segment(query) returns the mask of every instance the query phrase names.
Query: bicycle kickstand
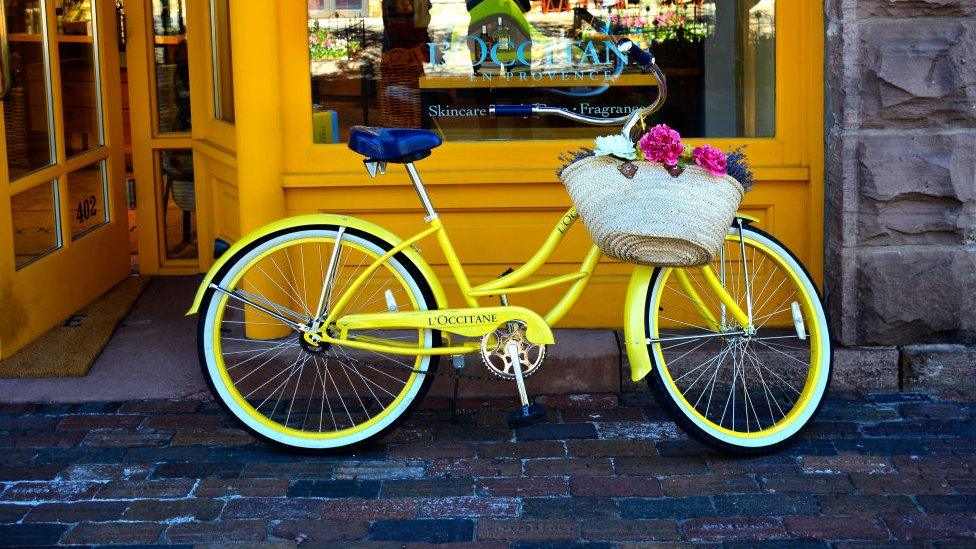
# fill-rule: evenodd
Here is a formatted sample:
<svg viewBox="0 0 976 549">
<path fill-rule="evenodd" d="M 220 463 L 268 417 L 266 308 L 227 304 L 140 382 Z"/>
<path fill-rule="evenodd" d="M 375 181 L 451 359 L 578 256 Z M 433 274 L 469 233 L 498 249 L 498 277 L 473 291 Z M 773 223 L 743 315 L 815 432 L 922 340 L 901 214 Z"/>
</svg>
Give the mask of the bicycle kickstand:
<svg viewBox="0 0 976 549">
<path fill-rule="evenodd" d="M 456 422 L 458 418 L 457 410 L 457 406 L 459 390 L 459 385 L 461 372 L 464 367 L 464 355 L 452 355 L 453 373 L 453 380 L 454 384 L 453 389 L 453 395 L 451 399 L 450 409 L 451 413 L 451 421 Z"/>
</svg>

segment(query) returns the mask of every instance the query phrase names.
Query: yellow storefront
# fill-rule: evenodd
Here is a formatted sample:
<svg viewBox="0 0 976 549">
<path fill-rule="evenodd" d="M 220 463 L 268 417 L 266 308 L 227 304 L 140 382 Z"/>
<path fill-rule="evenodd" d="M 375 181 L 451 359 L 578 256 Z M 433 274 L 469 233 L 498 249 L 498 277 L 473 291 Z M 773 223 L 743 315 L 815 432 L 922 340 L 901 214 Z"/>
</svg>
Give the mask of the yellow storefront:
<svg viewBox="0 0 976 549">
<path fill-rule="evenodd" d="M 614 131 L 542 120 L 495 120 L 477 113 L 494 102 L 545 102 L 606 113 L 655 96 L 637 77 L 627 86 L 505 85 L 488 61 L 473 75 L 470 51 L 454 46 L 479 31 L 474 8 L 461 2 L 415 2 L 152 0 L 123 2 L 125 27 L 116 24 L 116 2 L 94 0 L 87 44 L 94 50 L 95 127 L 87 141 L 62 131 L 76 120 L 66 105 L 80 95 L 61 90 L 59 53 L 78 36 L 63 29 L 61 1 L 13 2 L 8 6 L 6 40 L 14 44 L 19 33 L 45 49 L 35 61 L 48 69 L 46 116 L 51 152 L 25 170 L 12 167 L 12 93 L 4 103 L 6 162 L 0 165 L 0 308 L 0 356 L 6 357 L 129 274 L 122 96 L 127 95 L 136 204 L 131 222 L 138 227 L 138 268 L 142 274 L 187 274 L 205 271 L 212 261 L 215 238 L 231 242 L 266 223 L 291 215 L 323 211 L 364 217 L 402 236 L 419 232 L 425 215 L 404 170 L 394 165 L 382 178 L 370 179 L 360 157 L 344 145 L 349 126 L 403 123 L 438 130 L 446 142 L 418 165 L 432 198 L 475 282 L 491 279 L 528 258 L 571 202 L 555 176 L 559 154 L 591 145 L 593 136 Z M 758 181 L 742 207 L 797 254 L 818 281 L 823 279 L 823 4 L 814 0 L 724 0 L 686 3 L 699 28 L 687 27 L 654 51 L 670 80 L 673 109 L 660 117 L 697 143 L 708 142 L 724 150 L 744 144 Z M 562 322 L 563 327 L 619 327 L 630 265 L 604 259 L 579 304 Z M 539 45 L 557 40 L 598 41 L 598 37 L 581 35 L 567 3 L 530 2 L 523 21 L 514 12 L 503 19 Z M 661 35 L 647 33 L 657 15 L 674 9 L 673 2 L 646 1 L 635 4 L 619 3 L 612 11 L 590 1 L 589 10 L 616 17 L 624 32 L 652 42 Z M 572 271 L 590 247 L 584 231 L 576 231 L 537 277 Z M 436 245 L 420 243 L 421 252 L 439 274 L 448 271 Z M 28 240 L 17 224 L 47 225 L 47 241 Z M 94 173 L 104 192 L 73 191 L 84 179 L 79 174 Z M 25 28 L 25 14 L 36 5 L 42 8 L 44 26 Z M 531 306 L 552 303 L 555 293 L 525 296 L 517 304 Z M 86 222 L 84 200 L 95 195 L 96 223 Z M 119 58 L 125 62 L 127 94 L 120 89 Z M 125 56 L 116 48 L 121 27 L 125 33 Z M 495 24 L 494 11 L 481 30 Z M 692 29 L 708 36 L 690 39 Z"/>
</svg>

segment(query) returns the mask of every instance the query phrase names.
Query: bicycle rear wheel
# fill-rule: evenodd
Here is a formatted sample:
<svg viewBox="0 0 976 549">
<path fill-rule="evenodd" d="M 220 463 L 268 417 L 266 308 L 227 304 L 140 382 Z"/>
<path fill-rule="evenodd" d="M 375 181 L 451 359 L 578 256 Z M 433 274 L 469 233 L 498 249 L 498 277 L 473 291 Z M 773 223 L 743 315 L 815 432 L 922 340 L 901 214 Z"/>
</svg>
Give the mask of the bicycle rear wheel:
<svg viewBox="0 0 976 549">
<path fill-rule="evenodd" d="M 685 284 L 673 268 L 656 269 L 646 295 L 646 337 L 658 342 L 646 346 L 654 367 L 646 379 L 652 392 L 685 431 L 701 442 L 726 452 L 745 454 L 768 453 L 792 442 L 813 418 L 828 388 L 831 371 L 831 349 L 826 315 L 814 283 L 799 261 L 771 235 L 751 227 L 745 228 L 741 242 L 737 228 L 728 232 L 723 257 L 716 258 L 712 266 L 722 278 L 726 289 L 744 311 L 748 310 L 747 297 L 751 295 L 755 334 L 735 336 L 744 329 L 723 312 L 722 304 L 694 269 L 687 270 L 688 280 Z M 702 314 L 694 299 L 695 294 L 713 315 L 712 321 Z M 743 244 L 746 261 L 741 260 Z"/>
<path fill-rule="evenodd" d="M 210 289 L 205 296 L 199 322 L 199 352 L 203 373 L 218 402 L 252 434 L 263 440 L 293 449 L 328 452 L 348 449 L 381 438 L 404 419 L 427 392 L 437 365 L 437 356 L 387 354 L 308 342 L 295 324 L 311 325 L 322 294 L 326 305 L 334 303 L 373 262 L 393 247 L 376 236 L 346 228 L 340 239 L 338 226 L 310 226 L 290 229 L 259 239 L 234 256 L 213 280 L 220 290 Z M 383 263 L 358 290 L 344 309 L 345 314 L 383 312 L 393 308 L 403 311 L 436 309 L 436 301 L 422 272 L 404 254 L 398 254 Z M 424 329 L 361 331 L 358 335 L 375 337 L 417 350 L 441 345 L 440 331 Z M 333 282 L 323 291 L 333 256 L 335 261 Z"/>
</svg>

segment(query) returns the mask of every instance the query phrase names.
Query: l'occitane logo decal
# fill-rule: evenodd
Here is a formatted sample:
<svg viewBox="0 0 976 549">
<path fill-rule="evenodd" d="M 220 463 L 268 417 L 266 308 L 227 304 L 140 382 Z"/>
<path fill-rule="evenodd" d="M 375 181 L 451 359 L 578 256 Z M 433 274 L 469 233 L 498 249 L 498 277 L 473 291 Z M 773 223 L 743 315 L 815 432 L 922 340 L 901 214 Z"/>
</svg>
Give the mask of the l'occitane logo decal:
<svg viewBox="0 0 976 549">
<path fill-rule="evenodd" d="M 497 314 L 470 314 L 466 315 L 441 315 L 428 319 L 429 325 L 434 326 L 469 325 L 471 324 L 492 323 L 497 323 Z"/>
<path fill-rule="evenodd" d="M 575 221 L 580 217 L 578 213 L 575 209 L 571 210 L 562 218 L 558 227 L 558 231 L 564 234 L 567 229 L 572 226 Z"/>
</svg>

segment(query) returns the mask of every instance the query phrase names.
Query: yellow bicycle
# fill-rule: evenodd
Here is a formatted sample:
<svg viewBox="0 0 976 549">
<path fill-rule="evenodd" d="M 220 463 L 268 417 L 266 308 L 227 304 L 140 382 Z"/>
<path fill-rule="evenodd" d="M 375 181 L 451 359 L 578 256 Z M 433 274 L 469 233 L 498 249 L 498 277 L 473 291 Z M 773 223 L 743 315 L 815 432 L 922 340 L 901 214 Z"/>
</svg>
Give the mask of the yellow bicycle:
<svg viewBox="0 0 976 549">
<path fill-rule="evenodd" d="M 523 379 L 542 367 L 546 346 L 556 343 L 551 329 L 567 314 L 587 286 L 602 255 L 593 245 L 575 272 L 529 282 L 580 218 L 573 208 L 564 213 L 537 252 L 526 263 L 496 279 L 472 284 L 414 165 L 441 142 L 437 134 L 421 129 L 352 128 L 349 147 L 365 156 L 364 165 L 374 178 L 390 164 L 404 165 L 426 212 L 427 228 L 405 240 L 368 221 L 344 215 L 314 214 L 279 220 L 243 238 L 220 257 L 203 281 L 189 314 L 200 312 L 198 339 L 203 374 L 220 405 L 257 438 L 294 449 L 329 452 L 342 451 L 382 438 L 408 417 L 430 387 L 441 356 L 451 356 L 453 367 L 461 369 L 466 355 L 480 355 L 490 372 L 516 384 L 522 405 L 510 419 L 516 425 L 540 419 L 545 413 L 529 401 Z M 825 312 L 814 282 L 796 257 L 772 236 L 755 227 L 756 219 L 739 214 L 727 233 L 724 248 L 710 265 L 693 269 L 635 266 L 624 306 L 626 348 L 634 380 L 645 379 L 660 404 L 689 435 L 720 450 L 746 454 L 772 451 L 793 441 L 818 410 L 827 389 L 831 371 L 831 348 Z M 580 121 L 609 125 L 623 123 L 627 137 L 638 119 L 658 109 L 666 97 L 665 79 L 647 54 L 623 40 L 633 59 L 660 81 L 656 104 L 619 119 L 594 119 L 552 107 L 496 106 L 497 115 L 555 114 Z M 440 281 L 414 244 L 429 238 L 436 239 L 465 302 L 463 307 L 451 307 Z M 567 284 L 566 294 L 545 314 L 507 303 L 509 296 Z M 497 306 L 482 303 L 493 295 L 502 298 Z"/>
</svg>

